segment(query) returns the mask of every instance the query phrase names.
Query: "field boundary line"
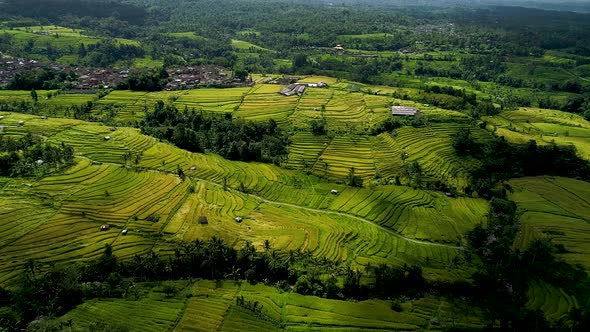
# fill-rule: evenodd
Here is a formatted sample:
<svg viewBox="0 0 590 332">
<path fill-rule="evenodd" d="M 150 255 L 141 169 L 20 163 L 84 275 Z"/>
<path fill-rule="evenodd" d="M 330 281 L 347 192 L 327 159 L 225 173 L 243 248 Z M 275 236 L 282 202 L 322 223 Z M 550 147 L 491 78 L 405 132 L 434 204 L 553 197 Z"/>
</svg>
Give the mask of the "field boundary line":
<svg viewBox="0 0 590 332">
<path fill-rule="evenodd" d="M 170 328 L 169 331 L 171 332 L 175 331 L 184 316 L 186 312 L 186 310 L 193 297 L 191 296 L 190 298 L 186 298 L 183 307 L 178 314 L 173 324 Z M 196 282 L 194 281 L 189 283 L 185 289 L 190 287 L 191 291 L 191 295 L 192 293 L 192 288 Z"/>
<path fill-rule="evenodd" d="M 322 157 L 325 152 L 332 143 L 335 138 L 336 137 L 330 139 L 330 140 L 324 147 L 318 155 L 318 156 L 311 167 L 311 171 L 313 172 L 314 168 L 315 170 L 316 165 Z"/>
</svg>

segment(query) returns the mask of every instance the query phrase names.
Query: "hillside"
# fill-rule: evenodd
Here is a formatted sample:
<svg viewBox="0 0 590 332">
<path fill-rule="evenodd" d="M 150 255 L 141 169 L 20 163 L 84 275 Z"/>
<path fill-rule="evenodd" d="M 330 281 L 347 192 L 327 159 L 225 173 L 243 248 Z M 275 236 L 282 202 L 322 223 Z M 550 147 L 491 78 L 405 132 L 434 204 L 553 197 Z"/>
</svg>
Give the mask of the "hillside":
<svg viewBox="0 0 590 332">
<path fill-rule="evenodd" d="M 419 1 L 203 0 L 25 0 L 0 0 L 0 332 L 143 331 L 586 331 L 590 329 L 590 41 L 590 14 L 566 11 L 578 4 L 536 4 L 547 10 L 527 8 L 527 1 L 471 3 Z"/>
</svg>

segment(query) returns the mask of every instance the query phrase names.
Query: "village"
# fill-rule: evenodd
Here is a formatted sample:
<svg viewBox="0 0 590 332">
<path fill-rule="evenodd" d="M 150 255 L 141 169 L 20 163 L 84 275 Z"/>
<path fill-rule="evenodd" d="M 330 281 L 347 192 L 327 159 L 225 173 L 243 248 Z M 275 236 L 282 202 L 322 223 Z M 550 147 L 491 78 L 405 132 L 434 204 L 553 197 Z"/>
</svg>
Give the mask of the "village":
<svg viewBox="0 0 590 332">
<path fill-rule="evenodd" d="M 68 74 L 73 79 L 62 82 L 66 88 L 71 90 L 94 91 L 92 90 L 113 88 L 128 79 L 129 75 L 141 69 L 123 68 L 113 69 L 67 66 L 20 58 L 0 57 L 0 89 L 7 86 L 18 73 L 24 73 L 29 71 L 45 69 Z M 227 69 L 219 66 L 209 65 L 200 65 L 198 66 L 187 66 L 177 67 L 166 69 L 169 77 L 164 89 L 169 91 L 191 89 L 207 86 L 220 87 L 237 87 L 251 85 L 251 81 L 247 79 L 243 81 L 227 74 Z"/>
</svg>

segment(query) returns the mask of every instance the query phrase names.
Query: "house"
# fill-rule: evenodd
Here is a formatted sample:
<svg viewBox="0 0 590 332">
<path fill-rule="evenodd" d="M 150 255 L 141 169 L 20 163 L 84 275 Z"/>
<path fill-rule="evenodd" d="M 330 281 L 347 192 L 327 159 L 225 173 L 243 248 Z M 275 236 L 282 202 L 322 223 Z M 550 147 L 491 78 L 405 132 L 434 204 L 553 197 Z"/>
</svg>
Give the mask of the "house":
<svg viewBox="0 0 590 332">
<path fill-rule="evenodd" d="M 123 229 L 121 232 L 122 235 L 127 235 L 128 231 L 127 229 Z"/>
<path fill-rule="evenodd" d="M 344 47 L 342 45 L 338 44 L 334 47 L 334 50 L 339 51 L 343 51 L 344 49 Z"/>
<path fill-rule="evenodd" d="M 0 116 L 0 120 L 3 120 L 4 118 L 4 116 Z"/>
<path fill-rule="evenodd" d="M 306 88 L 306 85 L 301 85 L 303 86 L 298 86 L 297 89 L 297 93 L 300 97 L 301 96 Z"/>
<path fill-rule="evenodd" d="M 48 119 L 47 116 L 41 116 L 40 119 L 43 120 L 47 120 Z"/>
<path fill-rule="evenodd" d="M 106 231 L 110 229 L 110 225 L 106 224 L 105 225 L 101 225 L 100 228 L 101 231 Z"/>
<path fill-rule="evenodd" d="M 289 84 L 288 86 L 282 89 L 279 93 L 286 96 L 291 96 L 298 92 L 295 90 L 299 87 L 298 86 L 294 84 Z"/>
<path fill-rule="evenodd" d="M 332 194 L 337 195 L 338 193 L 338 191 L 334 189 L 332 189 L 331 192 Z"/>
<path fill-rule="evenodd" d="M 418 114 L 419 114 L 420 110 L 414 107 L 402 106 L 393 106 L 391 107 L 392 113 L 392 115 L 397 116 L 414 116 Z"/>
<path fill-rule="evenodd" d="M 105 141 L 109 141 L 110 140 L 110 136 L 105 136 L 104 139 Z"/>
<path fill-rule="evenodd" d="M 23 121 L 19 121 L 18 124 L 20 126 L 24 126 L 25 122 Z"/>
<path fill-rule="evenodd" d="M 235 222 L 240 223 L 244 220 L 243 219 L 242 217 L 237 217 L 233 220 L 235 220 Z"/>
<path fill-rule="evenodd" d="M 208 224 L 208 220 L 206 216 L 201 216 L 199 219 L 199 223 L 203 225 Z"/>
</svg>

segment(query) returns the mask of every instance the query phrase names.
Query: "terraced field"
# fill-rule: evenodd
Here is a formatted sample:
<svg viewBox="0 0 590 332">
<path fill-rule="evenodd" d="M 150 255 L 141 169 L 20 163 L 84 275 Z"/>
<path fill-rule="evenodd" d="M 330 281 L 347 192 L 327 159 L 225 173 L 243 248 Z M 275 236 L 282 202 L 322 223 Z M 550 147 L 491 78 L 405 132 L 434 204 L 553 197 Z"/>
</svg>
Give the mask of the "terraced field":
<svg viewBox="0 0 590 332">
<path fill-rule="evenodd" d="M 485 118 L 490 124 L 487 129 L 495 130 L 498 135 L 506 137 L 509 141 L 517 143 L 525 143 L 531 140 L 536 140 L 539 145 L 545 145 L 553 142 L 560 145 L 573 145 L 577 150 L 580 157 L 586 159 L 590 159 L 590 123 L 578 115 L 559 111 L 529 108 L 522 108 L 516 111 L 509 111 L 503 112 L 497 116 Z"/>
<path fill-rule="evenodd" d="M 476 161 L 457 157 L 451 144 L 452 136 L 463 126 L 459 124 L 447 123 L 445 124 L 434 124 L 421 128 L 403 127 L 396 131 L 397 135 L 391 139 L 384 136 L 381 141 L 384 154 L 378 154 L 377 158 L 384 167 L 383 173 L 387 174 L 392 172 L 392 169 L 400 169 L 401 153 L 407 153 L 406 163 L 410 164 L 417 160 L 426 176 L 433 180 L 438 180 L 461 189 L 467 185 L 466 179 L 469 171 L 478 166 Z M 486 137 L 484 132 L 473 130 L 474 135 L 478 137 Z M 395 158 L 387 163 L 387 155 Z"/>
<path fill-rule="evenodd" d="M 63 93 L 53 96 L 56 91 L 52 90 L 37 90 L 38 98 L 39 98 L 38 102 L 40 113 L 47 116 L 73 117 L 72 112 L 67 113 L 67 108 L 74 106 L 80 106 L 85 104 L 88 102 L 93 102 L 97 100 L 98 96 L 94 94 L 71 94 Z M 0 101 L 11 103 L 16 102 L 25 102 L 32 103 L 31 92 L 29 91 L 0 90 Z"/>
<path fill-rule="evenodd" d="M 115 317 L 133 316 L 132 320 L 112 320 L 132 331 L 254 331 L 278 331 L 281 326 L 290 331 L 325 329 L 362 331 L 370 331 L 386 329 L 400 331 L 435 330 L 443 330 L 450 327 L 473 328 L 481 327 L 481 313 L 442 298 L 430 297 L 402 303 L 402 311 L 398 312 L 391 310 L 389 302 L 380 300 L 373 300 L 356 302 L 332 300 L 289 293 L 282 293 L 274 288 L 260 285 L 238 284 L 230 282 L 199 281 L 188 287 L 182 282 L 165 284 L 175 286 L 179 291 L 177 295 L 166 298 L 161 291 L 162 286 L 139 286 L 148 293 L 136 301 L 124 300 L 96 300 L 87 302 L 65 315 L 62 319 L 73 319 L 73 331 L 81 331 L 93 323 L 110 316 Z M 257 301 L 262 307 L 262 317 L 257 317 L 251 312 L 237 305 L 235 299 L 239 296 L 243 296 L 245 301 Z M 158 306 L 162 309 L 158 312 L 154 311 Z M 92 312 L 101 312 L 93 317 Z"/>
<path fill-rule="evenodd" d="M 267 164 L 232 162 L 214 155 L 189 153 L 140 134 L 137 129 L 120 127 L 113 131 L 108 127 L 75 120 L 55 119 L 42 120 L 32 115 L 8 114 L 3 121 L 13 122 L 22 119 L 26 127 L 39 132 L 54 125 L 46 134 L 49 141 L 58 144 L 63 141 L 74 146 L 79 157 L 77 164 L 62 174 L 19 182 L 7 179 L 0 181 L 3 198 L 0 213 L 11 216 L 0 232 L 0 283 L 13 279 L 25 259 L 31 256 L 43 264 L 65 260 L 85 260 L 98 256 L 106 243 L 111 243 L 117 255 L 123 258 L 153 250 L 169 252 L 169 240 L 208 238 L 214 234 L 239 247 L 246 239 L 261 247 L 264 240 L 271 239 L 275 248 L 308 250 L 313 256 L 345 260 L 355 265 L 381 262 L 395 264 L 422 262 L 428 274 L 450 276 L 460 272 L 448 268 L 458 249 L 464 233 L 483 219 L 488 206 L 483 200 L 446 197 L 442 194 L 411 189 L 406 187 L 384 186 L 371 190 L 334 184 L 295 170 L 288 170 Z M 343 141 L 352 138 L 343 137 L 330 144 L 322 156 L 332 158 L 328 171 L 346 174 L 350 166 L 335 147 L 348 145 L 365 146 L 366 162 L 353 164 L 358 175 L 373 176 L 370 141 Z M 183 168 L 189 177 L 182 182 L 176 175 L 177 166 Z M 99 226 L 108 223 L 113 228 L 107 232 L 99 232 Z M 199 216 L 208 216 L 209 225 L 199 225 Z M 31 214 L 26 206 L 38 206 L 40 213 Z M 131 153 L 132 157 L 125 168 L 123 155 Z M 239 216 L 245 221 L 238 225 L 232 219 Z M 129 229 L 129 235 L 119 236 L 121 229 Z M 339 195 L 329 194 L 332 189 L 338 189 Z"/>
<path fill-rule="evenodd" d="M 258 84 L 253 87 L 222 89 L 202 89 L 153 93 L 125 91 L 114 91 L 95 102 L 95 115 L 99 116 L 102 105 L 114 105 L 117 109 L 116 120 L 123 124 L 130 124 L 141 119 L 147 110 L 151 110 L 158 100 L 173 104 L 180 109 L 186 108 L 215 113 L 225 112 L 233 113 L 234 117 L 257 121 L 273 119 L 286 130 L 292 130 L 290 153 L 286 167 L 301 170 L 342 183 L 346 181 L 351 168 L 368 183 L 374 179 L 385 179 L 380 182 L 394 184 L 397 177 L 404 184 L 411 182 L 403 176 L 405 165 L 418 160 L 423 170 L 423 182 L 440 181 L 461 190 L 466 186 L 466 178 L 468 171 L 477 165 L 471 161 L 457 157 L 449 143 L 452 135 L 463 125 L 466 115 L 459 112 L 421 106 L 409 101 L 402 101 L 389 97 L 390 92 L 382 92 L 379 87 L 362 86 L 364 93 L 347 91 L 348 83 L 337 83 L 333 78 L 316 76 L 302 78 L 301 82 L 316 82 L 323 81 L 333 85 L 329 88 L 308 88 L 301 97 L 295 96 L 286 97 L 277 93 L 283 86 L 271 84 Z M 391 115 L 389 109 L 391 103 L 420 106 L 424 118 L 440 121 L 451 119 L 450 123 L 434 123 L 420 128 L 404 127 L 398 130 L 395 137 L 385 133 L 375 137 L 367 135 L 368 130 Z M 327 129 L 335 133 L 333 137 L 310 135 L 310 122 L 322 118 L 327 121 Z M 68 95 L 67 99 L 61 95 L 48 101 L 54 103 L 78 102 L 94 97 Z M 29 99 L 30 92 L 7 92 L 4 98 L 0 92 L 0 98 Z M 563 139 L 576 140 L 585 140 L 585 128 L 579 128 Z M 117 160 L 126 149 L 118 147 L 114 150 Z M 404 164 L 401 158 L 403 152 L 410 156 Z M 509 122 L 496 117 L 495 121 Z M 483 132 L 474 130 L 481 137 Z"/>
<path fill-rule="evenodd" d="M 335 179 L 342 179 L 347 177 L 352 168 L 354 168 L 354 174 L 360 176 L 367 181 L 375 176 L 375 167 L 373 159 L 372 140 L 370 137 L 362 136 L 336 136 L 324 150 L 313 166 L 313 173 Z"/>
<path fill-rule="evenodd" d="M 165 91 L 146 93 L 147 92 L 125 91 L 113 91 L 99 101 L 96 105 L 113 105 L 118 107 L 117 116 L 118 120 L 125 123 L 140 120 L 144 117 L 146 110 L 152 111 L 157 101 L 161 100 L 167 103 L 172 103 L 183 94 L 186 92 L 182 91 Z"/>
<path fill-rule="evenodd" d="M 568 252 L 560 255 L 569 262 L 582 264 L 586 269 L 590 270 L 590 249 L 587 244 L 590 239 L 590 183 L 567 178 L 551 177 L 536 177 L 511 180 L 510 183 L 514 190 L 511 197 L 523 212 L 521 219 L 521 229 L 516 244 L 522 247 L 532 240 L 538 238 L 551 238 L 554 243 L 562 244 Z"/>
<path fill-rule="evenodd" d="M 298 96 L 291 96 L 287 97 L 277 94 L 283 86 L 277 85 L 262 84 L 254 88 L 249 94 L 245 96 L 239 107 L 235 113 L 235 116 L 248 120 L 261 121 L 273 119 L 280 124 L 285 123 L 297 105 L 298 101 Z"/>
<path fill-rule="evenodd" d="M 196 110 L 200 110 L 212 112 L 232 112 L 239 107 L 245 95 L 251 88 L 235 88 L 233 89 L 205 89 L 189 90 L 177 99 L 175 105 L 182 110 L 185 106 L 190 109 L 195 108 Z"/>
<path fill-rule="evenodd" d="M 393 179 L 399 178 L 402 183 L 409 182 L 404 172 L 404 167 L 410 165 L 415 161 L 419 163 L 422 169 L 424 181 L 440 181 L 461 190 L 467 185 L 467 179 L 469 171 L 477 167 L 479 163 L 473 159 L 457 157 L 451 145 L 452 135 L 463 126 L 454 122 L 444 124 L 432 124 L 421 128 L 403 127 L 397 130 L 394 136 L 389 133 L 384 133 L 375 137 L 355 135 L 337 135 L 333 138 L 322 136 L 316 136 L 306 133 L 297 133 L 291 137 L 290 154 L 286 166 L 297 169 L 310 171 L 315 175 L 342 182 L 346 180 L 352 167 L 354 167 L 355 174 L 361 176 L 367 184 L 375 178 L 384 179 L 389 183 L 394 183 Z M 485 140 L 489 136 L 484 130 L 473 130 L 473 134 Z M 401 159 L 406 153 L 406 160 Z"/>
<path fill-rule="evenodd" d="M 561 289 L 541 281 L 534 281 L 529 287 L 528 295 L 529 301 L 527 304 L 528 308 L 542 310 L 550 321 L 557 321 L 565 315 L 568 314 L 571 309 L 579 307 L 575 297 L 568 295 Z"/>
<path fill-rule="evenodd" d="M 100 327 L 100 324 L 108 325 L 122 326 L 130 328 L 134 331 L 169 331 L 176 326 L 178 317 L 182 315 L 185 309 L 185 305 L 186 298 L 176 297 L 166 297 L 161 290 L 161 287 L 142 287 L 141 290 L 147 290 L 147 293 L 139 298 L 93 300 L 85 302 L 64 316 L 63 320 L 73 320 L 73 331 L 87 331 L 94 327 Z M 170 282 L 165 284 L 175 286 L 181 289 L 186 287 L 186 283 L 176 282 Z"/>
</svg>

